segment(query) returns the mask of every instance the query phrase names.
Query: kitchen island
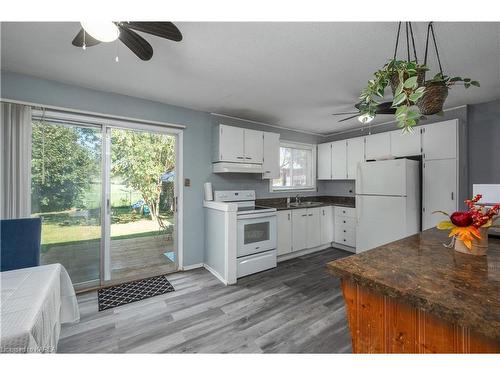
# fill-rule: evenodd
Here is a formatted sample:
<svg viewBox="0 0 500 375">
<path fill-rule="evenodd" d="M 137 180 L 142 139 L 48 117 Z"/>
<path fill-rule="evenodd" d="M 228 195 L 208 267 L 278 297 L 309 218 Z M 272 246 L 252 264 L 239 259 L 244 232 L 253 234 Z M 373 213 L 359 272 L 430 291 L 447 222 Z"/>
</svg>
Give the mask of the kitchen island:
<svg viewBox="0 0 500 375">
<path fill-rule="evenodd" d="M 487 256 L 480 257 L 459 253 L 442 245 L 449 242 L 446 232 L 430 229 L 417 234 L 379 247 L 372 250 L 328 263 L 327 268 L 332 275 L 340 277 L 347 310 L 354 353 L 500 353 L 500 239 L 491 238 Z"/>
</svg>

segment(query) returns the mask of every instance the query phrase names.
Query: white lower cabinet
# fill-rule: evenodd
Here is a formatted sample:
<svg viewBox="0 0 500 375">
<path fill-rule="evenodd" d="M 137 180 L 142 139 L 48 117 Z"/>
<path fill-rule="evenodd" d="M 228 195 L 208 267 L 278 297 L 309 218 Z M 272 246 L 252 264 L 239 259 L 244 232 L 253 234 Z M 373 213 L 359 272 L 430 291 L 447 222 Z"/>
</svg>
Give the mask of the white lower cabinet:
<svg viewBox="0 0 500 375">
<path fill-rule="evenodd" d="M 335 233 L 334 228 L 334 206 L 320 207 L 277 211 L 277 256 L 289 254 L 303 250 L 316 248 L 325 245 L 331 244 L 334 240 Z"/>
<path fill-rule="evenodd" d="M 321 218 L 321 244 L 328 244 L 334 241 L 334 206 L 328 206 L 320 208 Z"/>
<path fill-rule="evenodd" d="M 355 248 L 356 246 L 356 209 L 354 208 L 341 207 L 337 206 L 334 210 L 334 223 L 335 233 L 334 242 L 348 247 Z"/>
<path fill-rule="evenodd" d="M 291 211 L 292 213 L 292 243 L 293 251 L 297 251 L 302 250 L 307 248 L 307 220 L 308 218 L 307 213 L 307 209 L 296 209 Z"/>
<path fill-rule="evenodd" d="M 277 256 L 287 254 L 292 252 L 292 214 L 290 210 L 285 211 L 277 211 Z"/>
<path fill-rule="evenodd" d="M 307 248 L 312 248 L 317 247 L 321 245 L 321 223 L 320 208 L 307 208 Z"/>
</svg>

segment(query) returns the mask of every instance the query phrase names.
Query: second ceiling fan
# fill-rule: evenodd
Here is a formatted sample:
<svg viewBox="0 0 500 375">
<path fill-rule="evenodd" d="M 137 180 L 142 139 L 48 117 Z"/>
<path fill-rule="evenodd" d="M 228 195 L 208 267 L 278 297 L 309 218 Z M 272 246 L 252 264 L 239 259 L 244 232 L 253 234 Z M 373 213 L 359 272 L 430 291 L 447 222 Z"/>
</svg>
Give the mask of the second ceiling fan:
<svg viewBox="0 0 500 375">
<path fill-rule="evenodd" d="M 378 114 L 395 114 L 396 110 L 396 109 L 392 108 L 392 102 L 383 102 L 379 104 L 378 104 L 376 112 Z M 357 103 L 353 106 L 359 111 L 353 112 L 343 112 L 333 113 L 332 115 L 336 116 L 345 115 L 353 115 L 348 117 L 338 120 L 338 122 L 342 122 L 356 117 L 360 117 L 360 116 L 361 114 L 359 108 L 360 110 L 360 103 Z M 367 117 L 364 122 L 361 118 L 360 118 L 360 122 L 366 123 L 371 121 L 373 119 Z"/>
<path fill-rule="evenodd" d="M 110 42 L 118 39 L 122 42 L 138 57 L 142 60 L 147 61 L 151 59 L 153 55 L 153 48 L 144 38 L 134 31 L 134 30 L 178 42 L 182 40 L 182 35 L 178 28 L 171 22 L 121 22 L 81 22 L 82 27 L 71 43 L 75 46 L 84 48 L 93 46 L 103 42 Z"/>
</svg>

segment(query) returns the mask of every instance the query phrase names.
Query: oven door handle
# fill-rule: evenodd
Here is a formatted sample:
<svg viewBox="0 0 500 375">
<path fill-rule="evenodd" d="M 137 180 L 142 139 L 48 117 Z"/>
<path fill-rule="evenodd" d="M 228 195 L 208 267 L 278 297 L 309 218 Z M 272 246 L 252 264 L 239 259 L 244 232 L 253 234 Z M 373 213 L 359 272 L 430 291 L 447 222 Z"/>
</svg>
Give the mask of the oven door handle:
<svg viewBox="0 0 500 375">
<path fill-rule="evenodd" d="M 241 220 L 259 218 L 272 217 L 276 217 L 277 214 L 276 211 L 271 211 L 273 212 L 254 213 L 249 214 L 237 215 L 237 220 Z"/>
</svg>

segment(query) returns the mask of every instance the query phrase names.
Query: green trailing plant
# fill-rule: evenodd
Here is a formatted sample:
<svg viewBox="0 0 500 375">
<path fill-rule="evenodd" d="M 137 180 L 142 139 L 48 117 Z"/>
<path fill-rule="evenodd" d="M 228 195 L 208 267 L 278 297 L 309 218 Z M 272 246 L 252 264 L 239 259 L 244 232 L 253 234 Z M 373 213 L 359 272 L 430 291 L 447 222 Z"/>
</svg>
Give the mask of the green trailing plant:
<svg viewBox="0 0 500 375">
<path fill-rule="evenodd" d="M 436 74 L 432 79 L 424 82 L 424 74 L 428 70 L 427 66 L 423 64 L 419 64 L 414 61 L 392 60 L 374 73 L 374 78 L 368 81 L 367 85 L 362 91 L 360 97 L 360 115 L 368 115 L 375 117 L 377 113 L 377 109 L 384 97 L 387 86 L 391 84 L 395 87 L 393 90 L 394 97 L 392 103 L 392 108 L 396 109 L 395 116 L 398 126 L 405 132 L 411 132 L 414 126 L 416 126 L 420 120 L 426 118 L 422 114 L 417 106 L 418 101 L 426 94 L 426 87 L 433 86 L 444 86 L 448 88 L 457 84 L 463 84 L 466 89 L 472 86 L 480 87 L 480 83 L 469 78 L 455 77 L 450 77 L 441 73 Z"/>
<path fill-rule="evenodd" d="M 462 83 L 466 89 L 472 86 L 480 87 L 480 82 L 476 81 L 469 78 L 463 78 L 458 76 L 456 77 L 450 77 L 441 73 L 437 73 L 432 79 L 427 81 L 425 85 L 441 85 L 446 86 L 449 88 L 454 85 Z"/>
<path fill-rule="evenodd" d="M 394 98 L 391 106 L 396 109 L 395 116 L 399 127 L 403 129 L 403 132 L 412 132 L 412 127 L 416 125 L 422 116 L 416 106 L 417 101 L 425 94 L 425 87 L 419 85 L 417 81 L 418 77 L 414 75 L 404 80 L 404 71 L 399 71 L 399 84 L 396 89 L 394 94 Z"/>
<path fill-rule="evenodd" d="M 413 61 L 396 60 L 392 60 L 374 73 L 374 78 L 368 82 L 367 86 L 362 91 L 360 97 L 360 111 L 362 115 L 365 114 L 375 117 L 378 106 L 383 99 L 385 94 L 385 90 L 390 83 L 397 83 L 394 96 L 392 107 L 396 109 L 396 118 L 400 127 L 405 131 L 409 131 L 417 123 L 420 116 L 419 112 L 413 108 L 416 103 L 422 96 L 425 90 L 421 85 L 423 78 L 423 73 L 427 70 L 426 66 Z"/>
</svg>

